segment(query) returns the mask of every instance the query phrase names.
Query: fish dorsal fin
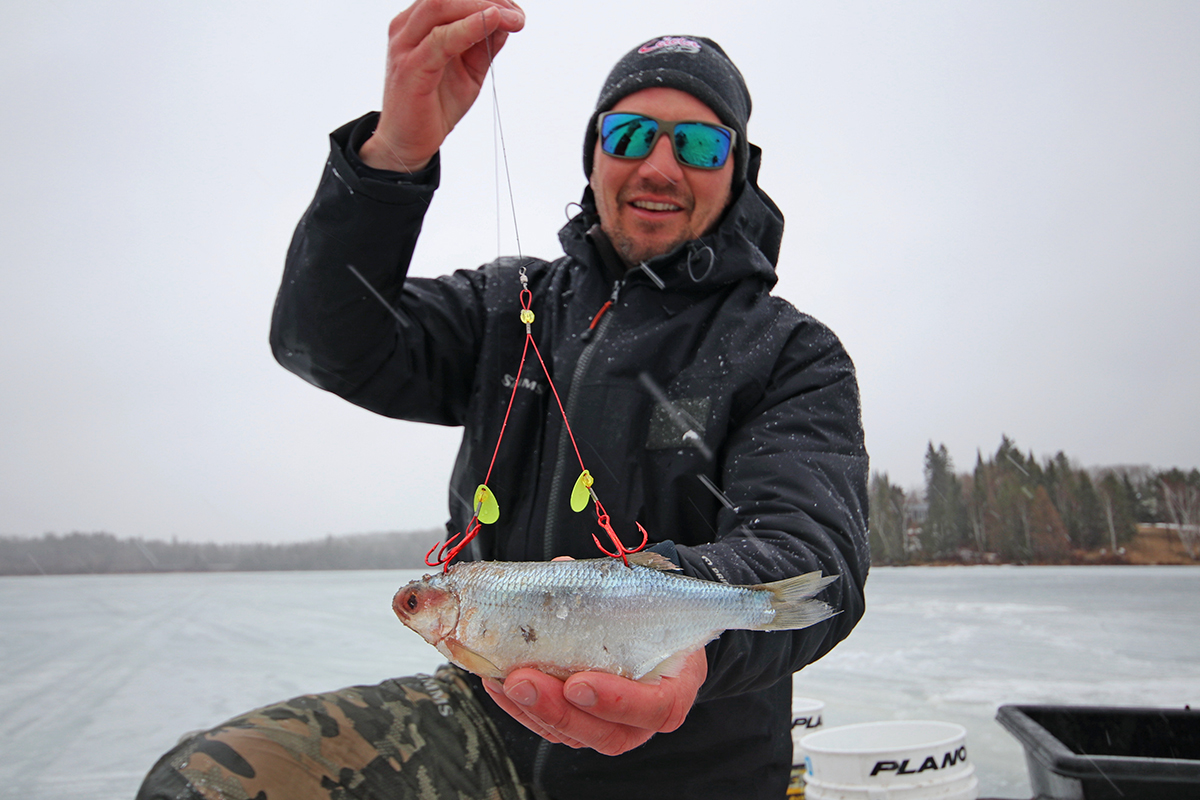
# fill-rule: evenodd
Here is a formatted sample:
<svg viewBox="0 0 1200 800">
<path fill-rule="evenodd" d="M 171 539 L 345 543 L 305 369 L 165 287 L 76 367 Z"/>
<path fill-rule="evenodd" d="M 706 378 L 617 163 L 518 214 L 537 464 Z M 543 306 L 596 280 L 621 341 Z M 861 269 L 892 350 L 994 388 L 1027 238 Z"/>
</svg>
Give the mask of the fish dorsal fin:
<svg viewBox="0 0 1200 800">
<path fill-rule="evenodd" d="M 635 565 L 662 571 L 682 571 L 681 567 L 677 565 L 668 558 L 656 552 L 644 550 L 639 552 L 631 554 L 627 556 L 629 562 Z"/>
</svg>

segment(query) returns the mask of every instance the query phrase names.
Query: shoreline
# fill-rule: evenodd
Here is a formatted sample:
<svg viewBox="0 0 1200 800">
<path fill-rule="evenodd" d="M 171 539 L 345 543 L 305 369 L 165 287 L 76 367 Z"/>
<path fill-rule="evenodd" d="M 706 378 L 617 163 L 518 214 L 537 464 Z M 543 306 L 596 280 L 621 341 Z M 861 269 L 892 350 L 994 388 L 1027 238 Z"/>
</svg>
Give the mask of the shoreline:
<svg viewBox="0 0 1200 800">
<path fill-rule="evenodd" d="M 1156 525 L 1139 524 L 1135 538 L 1119 548 L 1115 553 L 1107 548 L 1099 548 L 1095 550 L 1072 550 L 1061 559 L 1052 561 L 1006 561 L 996 558 L 994 554 L 965 550 L 960 552 L 960 558 L 947 558 L 909 561 L 901 563 L 873 563 L 872 566 L 959 566 L 982 565 L 1043 566 L 1200 566 L 1200 558 L 1193 558 L 1187 552 L 1176 531 L 1168 527 L 1160 527 Z"/>
</svg>

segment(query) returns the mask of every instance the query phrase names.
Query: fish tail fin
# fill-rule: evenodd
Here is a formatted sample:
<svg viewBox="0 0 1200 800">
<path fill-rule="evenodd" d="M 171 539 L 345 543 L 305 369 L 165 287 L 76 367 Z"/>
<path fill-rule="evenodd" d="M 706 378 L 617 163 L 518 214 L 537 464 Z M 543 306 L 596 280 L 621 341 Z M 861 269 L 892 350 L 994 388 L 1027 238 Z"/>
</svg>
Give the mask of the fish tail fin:
<svg viewBox="0 0 1200 800">
<path fill-rule="evenodd" d="M 775 582 L 757 585 L 753 587 L 771 592 L 771 607 L 776 612 L 771 621 L 759 628 L 763 630 L 790 630 L 808 627 L 831 617 L 839 613 L 823 601 L 813 599 L 813 596 L 837 580 L 839 576 L 835 575 L 823 577 L 819 571 L 809 573 Z"/>
</svg>

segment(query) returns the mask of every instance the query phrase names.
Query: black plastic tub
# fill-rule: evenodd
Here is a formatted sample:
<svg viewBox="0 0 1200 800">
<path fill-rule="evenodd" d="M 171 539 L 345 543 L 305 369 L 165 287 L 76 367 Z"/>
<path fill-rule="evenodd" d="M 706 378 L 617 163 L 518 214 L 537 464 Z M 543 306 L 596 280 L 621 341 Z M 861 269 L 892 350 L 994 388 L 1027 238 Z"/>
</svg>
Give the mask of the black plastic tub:
<svg viewBox="0 0 1200 800">
<path fill-rule="evenodd" d="M 1023 744 L 1034 800 L 1197 800 L 1200 796 L 1200 711 L 1184 709 L 1075 706 L 1006 705 L 1000 707 L 996 719 Z"/>
</svg>

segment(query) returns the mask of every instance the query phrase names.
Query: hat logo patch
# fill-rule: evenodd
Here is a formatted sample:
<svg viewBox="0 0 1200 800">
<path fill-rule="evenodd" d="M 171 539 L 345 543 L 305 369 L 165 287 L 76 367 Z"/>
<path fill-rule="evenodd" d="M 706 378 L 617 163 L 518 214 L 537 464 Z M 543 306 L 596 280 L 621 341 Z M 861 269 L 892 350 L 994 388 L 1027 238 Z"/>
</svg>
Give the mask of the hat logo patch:
<svg viewBox="0 0 1200 800">
<path fill-rule="evenodd" d="M 658 51 L 690 53 L 699 53 L 702 49 L 700 43 L 690 38 L 669 36 L 661 38 L 645 44 L 638 49 L 638 54 L 646 54 Z"/>
</svg>

